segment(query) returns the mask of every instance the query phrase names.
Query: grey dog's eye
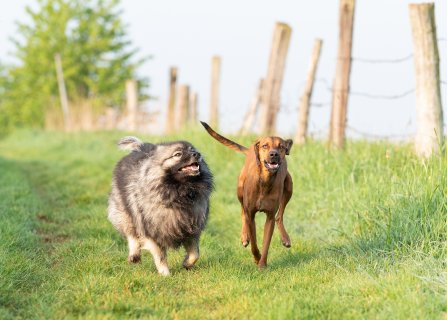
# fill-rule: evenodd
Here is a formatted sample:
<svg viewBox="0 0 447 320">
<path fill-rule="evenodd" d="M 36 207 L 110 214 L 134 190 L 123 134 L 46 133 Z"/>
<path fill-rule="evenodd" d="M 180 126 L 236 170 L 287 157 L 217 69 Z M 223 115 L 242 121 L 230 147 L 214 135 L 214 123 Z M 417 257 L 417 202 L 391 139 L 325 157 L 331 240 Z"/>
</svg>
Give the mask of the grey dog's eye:
<svg viewBox="0 0 447 320">
<path fill-rule="evenodd" d="M 175 157 L 181 157 L 182 155 L 182 153 L 180 152 L 176 152 L 172 155 Z"/>
</svg>

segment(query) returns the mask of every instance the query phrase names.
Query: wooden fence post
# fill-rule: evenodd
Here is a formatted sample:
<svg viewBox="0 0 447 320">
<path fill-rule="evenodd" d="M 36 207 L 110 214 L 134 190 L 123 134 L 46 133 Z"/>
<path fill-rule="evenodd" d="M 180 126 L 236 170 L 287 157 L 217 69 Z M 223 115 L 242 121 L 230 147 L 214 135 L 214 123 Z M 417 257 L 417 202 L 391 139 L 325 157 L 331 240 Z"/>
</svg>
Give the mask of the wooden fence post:
<svg viewBox="0 0 447 320">
<path fill-rule="evenodd" d="M 186 125 L 188 121 L 189 115 L 189 86 L 187 85 L 180 85 L 179 87 L 178 98 L 178 127 L 183 129 Z"/>
<path fill-rule="evenodd" d="M 219 85 L 220 81 L 221 63 L 221 58 L 218 56 L 213 56 L 212 59 L 211 92 L 210 113 L 210 125 L 214 128 L 218 128 L 219 122 Z"/>
<path fill-rule="evenodd" d="M 273 35 L 272 46 L 269 61 L 268 69 L 264 84 L 261 115 L 261 130 L 262 134 L 267 135 L 274 134 L 276 127 L 276 120 L 280 105 L 280 93 L 285 66 L 285 64 L 292 30 L 286 23 L 276 23 Z"/>
<path fill-rule="evenodd" d="M 54 59 L 55 57 L 55 62 L 57 78 L 59 92 L 60 100 L 62 108 L 64 120 L 64 127 L 65 131 L 67 131 L 71 130 L 72 125 L 71 121 L 71 117 L 69 107 L 67 94 L 65 85 L 62 65 L 61 56 L 59 53 L 56 53 Z"/>
<path fill-rule="evenodd" d="M 169 134 L 173 132 L 175 127 L 175 107 L 176 103 L 175 98 L 176 100 L 177 72 L 177 68 L 175 67 L 171 67 L 169 72 L 170 76 L 169 84 L 169 96 L 167 112 L 166 119 L 166 126 L 165 131 L 168 135 Z"/>
<path fill-rule="evenodd" d="M 137 124 L 138 118 L 138 93 L 137 82 L 134 80 L 127 80 L 125 85 L 126 89 L 126 106 L 128 113 L 128 129 L 131 131 L 136 131 L 138 126 Z"/>
<path fill-rule="evenodd" d="M 260 79 L 256 93 L 252 100 L 249 108 L 244 118 L 243 124 L 241 128 L 239 133 L 243 135 L 247 134 L 252 130 L 254 122 L 259 106 L 261 103 L 262 97 L 262 93 L 264 80 Z"/>
<path fill-rule="evenodd" d="M 189 120 L 190 124 L 195 126 L 198 122 L 198 96 L 196 92 L 194 92 L 191 94 L 190 103 L 190 118 Z"/>
<path fill-rule="evenodd" d="M 417 130 L 415 140 L 415 148 L 416 154 L 420 157 L 428 157 L 435 153 L 439 152 L 440 146 L 443 140 L 443 115 L 441 99 L 440 86 L 439 56 L 437 42 L 434 6 L 433 2 L 423 4 L 409 4 L 409 10 L 413 41 L 413 51 L 416 81 L 416 102 Z"/>
<path fill-rule="evenodd" d="M 304 144 L 307 138 L 308 122 L 309 109 L 310 103 L 318 62 L 320 56 L 322 43 L 322 39 L 316 39 L 314 43 L 313 51 L 307 75 L 306 83 L 304 89 L 303 93 L 300 99 L 299 110 L 299 114 L 297 130 L 295 141 L 298 144 Z"/>
<path fill-rule="evenodd" d="M 329 138 L 329 144 L 337 148 L 341 148 L 344 146 L 345 138 L 345 131 L 347 115 L 347 107 L 349 91 L 349 85 L 352 55 L 352 48 L 353 28 L 355 5 L 355 0 L 340 0 L 339 34 L 339 42 L 335 80 L 333 84 L 332 109 Z"/>
<path fill-rule="evenodd" d="M 116 129 L 116 125 L 118 118 L 118 113 L 117 109 L 111 107 L 107 107 L 105 111 L 105 121 L 104 128 L 107 130 L 111 130 Z"/>
</svg>

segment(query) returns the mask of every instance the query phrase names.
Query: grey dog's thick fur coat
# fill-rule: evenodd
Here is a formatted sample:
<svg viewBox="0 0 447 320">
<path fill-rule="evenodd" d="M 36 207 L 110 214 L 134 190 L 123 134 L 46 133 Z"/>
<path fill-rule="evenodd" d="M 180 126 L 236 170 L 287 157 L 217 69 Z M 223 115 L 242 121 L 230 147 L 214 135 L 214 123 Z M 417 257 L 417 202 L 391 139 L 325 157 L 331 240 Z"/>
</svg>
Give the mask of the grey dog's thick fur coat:
<svg viewBox="0 0 447 320">
<path fill-rule="evenodd" d="M 199 238 L 206 224 L 209 212 L 209 197 L 213 187 L 213 177 L 207 165 L 198 151 L 188 142 L 180 141 L 158 144 L 143 143 L 136 137 L 125 137 L 119 141 L 119 147 L 132 152 L 118 162 L 113 173 L 112 190 L 109 196 L 108 217 L 116 229 L 127 238 L 129 249 L 129 262 L 140 262 L 140 249 L 147 249 L 152 253 L 158 272 L 164 275 L 169 275 L 166 252 L 168 248 L 176 248 L 183 245 L 187 253 L 183 264 L 186 269 L 192 267 L 199 257 Z"/>
</svg>

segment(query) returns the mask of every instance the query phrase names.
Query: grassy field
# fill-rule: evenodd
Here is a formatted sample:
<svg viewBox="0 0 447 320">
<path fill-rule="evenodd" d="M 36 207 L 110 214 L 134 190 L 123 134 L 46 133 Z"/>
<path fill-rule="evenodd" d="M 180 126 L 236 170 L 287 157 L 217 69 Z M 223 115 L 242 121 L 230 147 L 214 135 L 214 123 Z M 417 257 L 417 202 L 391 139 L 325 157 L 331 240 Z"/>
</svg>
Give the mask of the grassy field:
<svg viewBox="0 0 447 320">
<path fill-rule="evenodd" d="M 116 149 L 115 142 L 124 132 L 69 134 L 21 131 L 0 141 L 0 319 L 60 319 L 64 318 L 103 319 L 153 318 L 158 319 L 446 319 L 447 312 L 447 155 L 423 163 L 411 155 L 411 147 L 381 143 L 349 142 L 344 153 L 327 152 L 324 143 L 314 142 L 302 148 L 294 147 L 289 158 L 289 167 L 294 180 L 294 194 L 286 210 L 285 223 L 292 240 L 292 249 L 282 247 L 276 230 L 272 242 L 267 270 L 259 271 L 253 263 L 250 252 L 239 244 L 240 211 L 235 192 L 237 176 L 244 157 L 229 151 L 200 131 L 181 135 L 201 150 L 215 175 L 216 189 L 212 196 L 210 220 L 201 240 L 201 258 L 192 271 L 181 269 L 183 251 L 169 251 L 169 259 L 172 275 L 166 278 L 159 276 L 148 253 L 144 253 L 142 264 L 132 265 L 127 264 L 127 245 L 106 219 L 106 205 L 113 165 L 124 154 Z M 160 137 L 143 137 L 145 141 L 160 142 Z M 264 214 L 257 214 L 258 227 L 263 224 Z M 236 140 L 248 145 L 254 137 Z"/>
</svg>

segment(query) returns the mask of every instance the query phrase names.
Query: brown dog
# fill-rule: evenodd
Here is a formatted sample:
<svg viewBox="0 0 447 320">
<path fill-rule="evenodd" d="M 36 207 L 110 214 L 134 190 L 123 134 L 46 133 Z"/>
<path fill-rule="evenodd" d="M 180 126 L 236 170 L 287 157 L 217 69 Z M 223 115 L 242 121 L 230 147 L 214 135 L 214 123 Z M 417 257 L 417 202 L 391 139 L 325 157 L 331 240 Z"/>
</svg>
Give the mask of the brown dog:
<svg viewBox="0 0 447 320">
<path fill-rule="evenodd" d="M 293 144 L 292 140 L 284 140 L 278 137 L 268 137 L 260 138 L 249 148 L 240 145 L 220 135 L 205 123 L 201 122 L 209 134 L 218 141 L 231 149 L 246 154 L 246 160 L 238 179 L 237 195 L 242 207 L 241 219 L 242 217 L 241 243 L 246 247 L 251 241 L 251 250 L 256 264 L 261 268 L 267 267 L 267 257 L 276 219 L 282 242 L 285 247 L 291 247 L 290 239 L 283 225 L 283 216 L 285 208 L 291 197 L 293 189 L 293 182 L 287 168 L 286 155 L 288 155 Z M 262 251 L 261 255 L 257 245 L 256 236 L 255 214 L 259 211 L 266 213 Z"/>
</svg>

